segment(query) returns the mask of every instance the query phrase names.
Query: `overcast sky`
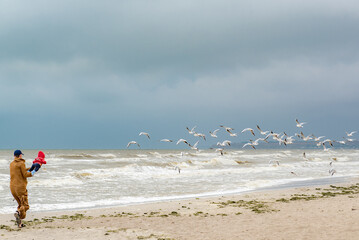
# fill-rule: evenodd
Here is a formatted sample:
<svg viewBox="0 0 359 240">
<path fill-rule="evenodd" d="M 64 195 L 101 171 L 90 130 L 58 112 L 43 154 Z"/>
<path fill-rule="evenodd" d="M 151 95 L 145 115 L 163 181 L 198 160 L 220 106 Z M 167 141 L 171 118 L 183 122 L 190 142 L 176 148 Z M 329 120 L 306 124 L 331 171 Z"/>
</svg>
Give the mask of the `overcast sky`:
<svg viewBox="0 0 359 240">
<path fill-rule="evenodd" d="M 295 118 L 308 123 L 303 130 L 306 134 L 323 135 L 341 140 L 346 131 L 359 130 L 359 2 L 352 0 L 342 2 L 331 0 L 306 1 L 264 0 L 204 0 L 190 1 L 154 0 L 92 1 L 86 0 L 24 1 L 2 0 L 0 6 L 0 148 L 10 149 L 99 148 L 113 149 L 124 148 L 130 140 L 137 140 L 148 148 L 173 148 L 157 141 L 163 138 L 179 139 L 188 137 L 185 127 L 198 126 L 197 130 L 206 134 L 221 124 L 233 127 L 237 131 L 260 124 L 264 130 L 296 132 Z M 152 137 L 151 142 L 137 135 L 141 131 L 149 132 Z M 249 137 L 245 134 L 233 141 L 244 141 Z"/>
</svg>

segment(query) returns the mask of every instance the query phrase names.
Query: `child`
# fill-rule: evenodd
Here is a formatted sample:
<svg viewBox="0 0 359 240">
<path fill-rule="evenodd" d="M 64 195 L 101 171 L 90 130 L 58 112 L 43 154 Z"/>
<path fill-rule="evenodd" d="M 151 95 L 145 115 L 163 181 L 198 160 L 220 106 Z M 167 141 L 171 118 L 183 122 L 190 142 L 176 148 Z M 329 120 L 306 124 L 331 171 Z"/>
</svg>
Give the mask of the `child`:
<svg viewBox="0 0 359 240">
<path fill-rule="evenodd" d="M 37 172 L 40 168 L 41 168 L 42 164 L 46 164 L 45 158 L 45 154 L 41 151 L 38 152 L 38 157 L 33 161 L 33 165 L 31 167 L 28 171 L 30 172 L 34 170 Z"/>
</svg>

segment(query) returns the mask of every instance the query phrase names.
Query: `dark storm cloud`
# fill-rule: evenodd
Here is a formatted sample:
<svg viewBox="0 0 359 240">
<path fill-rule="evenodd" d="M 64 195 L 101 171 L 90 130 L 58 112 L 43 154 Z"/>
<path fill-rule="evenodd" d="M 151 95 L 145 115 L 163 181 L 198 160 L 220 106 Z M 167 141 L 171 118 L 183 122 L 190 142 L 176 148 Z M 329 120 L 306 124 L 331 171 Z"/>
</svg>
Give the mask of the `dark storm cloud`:
<svg viewBox="0 0 359 240">
<path fill-rule="evenodd" d="M 55 4 L 36 0 L 32 7 L 18 6 L 2 7 L 4 12 L 10 9 L 3 18 L 1 45 L 2 59 L 22 59 L 32 61 L 48 61 L 65 62 L 77 57 L 93 59 L 111 72 L 124 73 L 164 72 L 170 74 L 185 74 L 190 77 L 214 70 L 227 70 L 237 66 L 254 66 L 267 63 L 273 58 L 286 59 L 302 55 L 315 57 L 323 61 L 330 57 L 332 61 L 354 61 L 358 53 L 359 32 L 355 31 L 358 21 L 358 15 L 352 10 L 358 7 L 347 4 L 335 11 L 329 2 L 308 3 L 277 1 L 196 1 L 195 3 L 188 1 L 175 2 L 171 1 L 121 1 L 106 1 L 102 3 L 84 1 L 64 2 Z"/>
</svg>

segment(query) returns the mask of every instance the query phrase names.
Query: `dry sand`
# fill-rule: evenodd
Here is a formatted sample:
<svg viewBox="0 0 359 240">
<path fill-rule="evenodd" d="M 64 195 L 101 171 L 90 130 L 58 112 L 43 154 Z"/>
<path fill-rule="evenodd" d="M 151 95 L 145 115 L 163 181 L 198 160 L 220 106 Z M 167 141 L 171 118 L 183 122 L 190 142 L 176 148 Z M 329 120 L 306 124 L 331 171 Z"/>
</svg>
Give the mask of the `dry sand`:
<svg viewBox="0 0 359 240">
<path fill-rule="evenodd" d="M 27 227 L 19 229 L 14 225 L 13 214 L 0 215 L 0 239 L 19 239 L 23 240 L 32 239 L 40 240 L 63 239 L 160 239 L 196 239 L 277 239 L 337 239 L 350 240 L 359 239 L 359 183 L 348 183 L 329 186 L 311 187 L 265 191 L 233 196 L 227 196 L 174 201 L 100 209 L 54 212 L 34 212 L 28 211 L 27 222 Z"/>
</svg>

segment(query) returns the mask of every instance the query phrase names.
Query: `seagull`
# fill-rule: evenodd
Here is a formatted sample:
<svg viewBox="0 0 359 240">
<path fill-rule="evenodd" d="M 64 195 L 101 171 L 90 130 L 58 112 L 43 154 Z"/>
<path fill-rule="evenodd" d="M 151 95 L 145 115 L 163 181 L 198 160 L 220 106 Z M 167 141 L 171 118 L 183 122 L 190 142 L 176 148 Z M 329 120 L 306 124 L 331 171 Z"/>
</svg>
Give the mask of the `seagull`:
<svg viewBox="0 0 359 240">
<path fill-rule="evenodd" d="M 292 174 L 296 176 L 298 176 L 295 172 L 291 171 L 291 175 Z"/>
<path fill-rule="evenodd" d="M 275 133 L 272 131 L 267 135 L 266 139 L 267 138 L 271 136 L 272 136 L 273 140 L 278 140 L 279 139 L 279 135 L 281 134 Z"/>
<path fill-rule="evenodd" d="M 176 170 L 178 170 L 179 175 L 181 171 L 181 168 L 177 166 L 173 169 Z"/>
<path fill-rule="evenodd" d="M 329 151 L 330 149 L 331 148 L 326 148 L 324 141 L 322 144 L 324 152 L 325 151 Z"/>
<path fill-rule="evenodd" d="M 214 130 L 212 133 L 211 131 L 209 132 L 212 137 L 217 138 L 217 137 L 216 133 L 220 130 L 218 129 Z"/>
<path fill-rule="evenodd" d="M 346 132 L 347 136 L 349 137 L 354 136 L 352 135 L 358 131 L 353 131 L 350 133 Z"/>
<path fill-rule="evenodd" d="M 256 126 L 258 130 L 259 130 L 262 135 L 266 135 L 270 132 L 268 131 L 262 131 L 260 127 L 259 126 L 258 124 L 257 126 Z"/>
<path fill-rule="evenodd" d="M 254 137 L 255 135 L 253 129 L 249 128 L 246 128 L 242 130 L 242 133 L 248 131 L 250 131 Z"/>
<path fill-rule="evenodd" d="M 346 138 L 342 137 L 347 141 L 350 142 L 352 142 L 356 139 Z"/>
<path fill-rule="evenodd" d="M 135 141 L 131 141 L 127 144 L 127 148 L 130 148 L 128 147 L 132 144 L 137 144 L 140 149 L 140 145 Z"/>
<path fill-rule="evenodd" d="M 242 148 L 247 147 L 245 146 L 250 146 L 254 149 L 257 149 L 255 148 L 253 143 L 247 143 L 245 144 L 244 144 Z"/>
<path fill-rule="evenodd" d="M 325 136 L 316 137 L 314 134 L 310 135 L 314 138 L 312 139 L 317 142 L 321 140 L 320 139 L 324 138 Z"/>
<path fill-rule="evenodd" d="M 301 132 L 301 137 L 303 141 L 307 141 L 311 139 L 312 139 L 310 135 L 308 136 L 304 136 L 303 132 Z"/>
<path fill-rule="evenodd" d="M 177 145 L 182 142 L 183 142 L 189 146 L 191 146 L 188 142 L 187 140 L 183 139 L 179 139 L 176 144 Z"/>
<path fill-rule="evenodd" d="M 230 130 L 228 131 L 235 130 L 233 128 L 224 126 L 225 125 L 221 125 L 219 126 L 223 128 L 227 131 Z"/>
<path fill-rule="evenodd" d="M 234 129 L 230 128 L 226 127 L 228 128 L 225 128 L 226 132 L 228 132 L 229 133 L 231 137 L 235 137 L 238 135 L 235 133 L 233 133 L 230 131 Z"/>
<path fill-rule="evenodd" d="M 333 146 L 332 142 L 335 142 L 329 139 L 327 139 L 322 142 L 324 145 L 327 141 L 333 148 Z"/>
<path fill-rule="evenodd" d="M 254 141 L 250 139 L 249 141 L 254 145 L 258 145 L 259 143 L 259 141 L 263 141 L 267 143 L 269 143 L 267 140 L 267 138 L 259 138 Z"/>
<path fill-rule="evenodd" d="M 329 170 L 329 173 L 332 177 L 336 172 L 336 170 L 332 168 Z"/>
<path fill-rule="evenodd" d="M 303 159 L 308 160 L 308 158 L 306 156 L 305 152 L 303 152 Z"/>
<path fill-rule="evenodd" d="M 307 123 L 305 122 L 300 123 L 297 118 L 296 120 L 296 124 L 297 122 L 296 126 L 299 128 L 303 128 L 303 125 Z"/>
<path fill-rule="evenodd" d="M 144 132 L 140 132 L 139 135 L 139 136 L 144 135 L 145 135 L 149 138 L 147 139 L 150 139 L 150 137 L 148 133 Z"/>
<path fill-rule="evenodd" d="M 195 126 L 191 129 L 190 130 L 187 126 L 186 129 L 188 130 L 189 134 L 194 134 L 195 133 L 194 129 L 198 126 Z"/>
<path fill-rule="evenodd" d="M 284 140 L 286 144 L 293 144 L 294 139 L 292 138 L 295 136 L 291 136 L 289 137 Z"/>
<path fill-rule="evenodd" d="M 231 133 L 230 131 L 230 136 L 233 137 L 237 137 L 237 133 Z"/>
<path fill-rule="evenodd" d="M 224 155 L 223 150 L 225 149 L 221 148 L 218 148 L 214 151 L 219 152 L 221 152 L 219 153 L 223 156 Z"/>
<path fill-rule="evenodd" d="M 198 146 L 199 141 L 197 141 L 193 146 L 189 146 L 191 147 L 191 149 L 198 151 L 197 144 Z"/>
<path fill-rule="evenodd" d="M 172 140 L 166 139 L 163 139 L 159 141 L 163 142 L 174 142 Z"/>
<path fill-rule="evenodd" d="M 285 138 L 283 141 L 283 137 L 287 135 L 284 133 L 285 135 L 280 136 L 280 134 L 275 133 L 271 132 L 271 134 L 267 134 L 269 135 L 265 138 L 269 138 L 267 137 L 272 136 L 273 140 L 274 140 L 278 141 L 279 145 L 280 145 L 284 144 L 286 147 L 286 143 L 287 145 Z"/>
<path fill-rule="evenodd" d="M 217 146 L 223 146 L 223 147 L 228 145 L 229 147 L 231 145 L 231 141 L 227 140 L 223 141 L 221 144 L 221 142 L 217 142 Z"/>
<path fill-rule="evenodd" d="M 194 133 L 193 135 L 196 137 L 202 137 L 206 142 L 206 136 L 204 134 L 200 133 Z"/>
</svg>

